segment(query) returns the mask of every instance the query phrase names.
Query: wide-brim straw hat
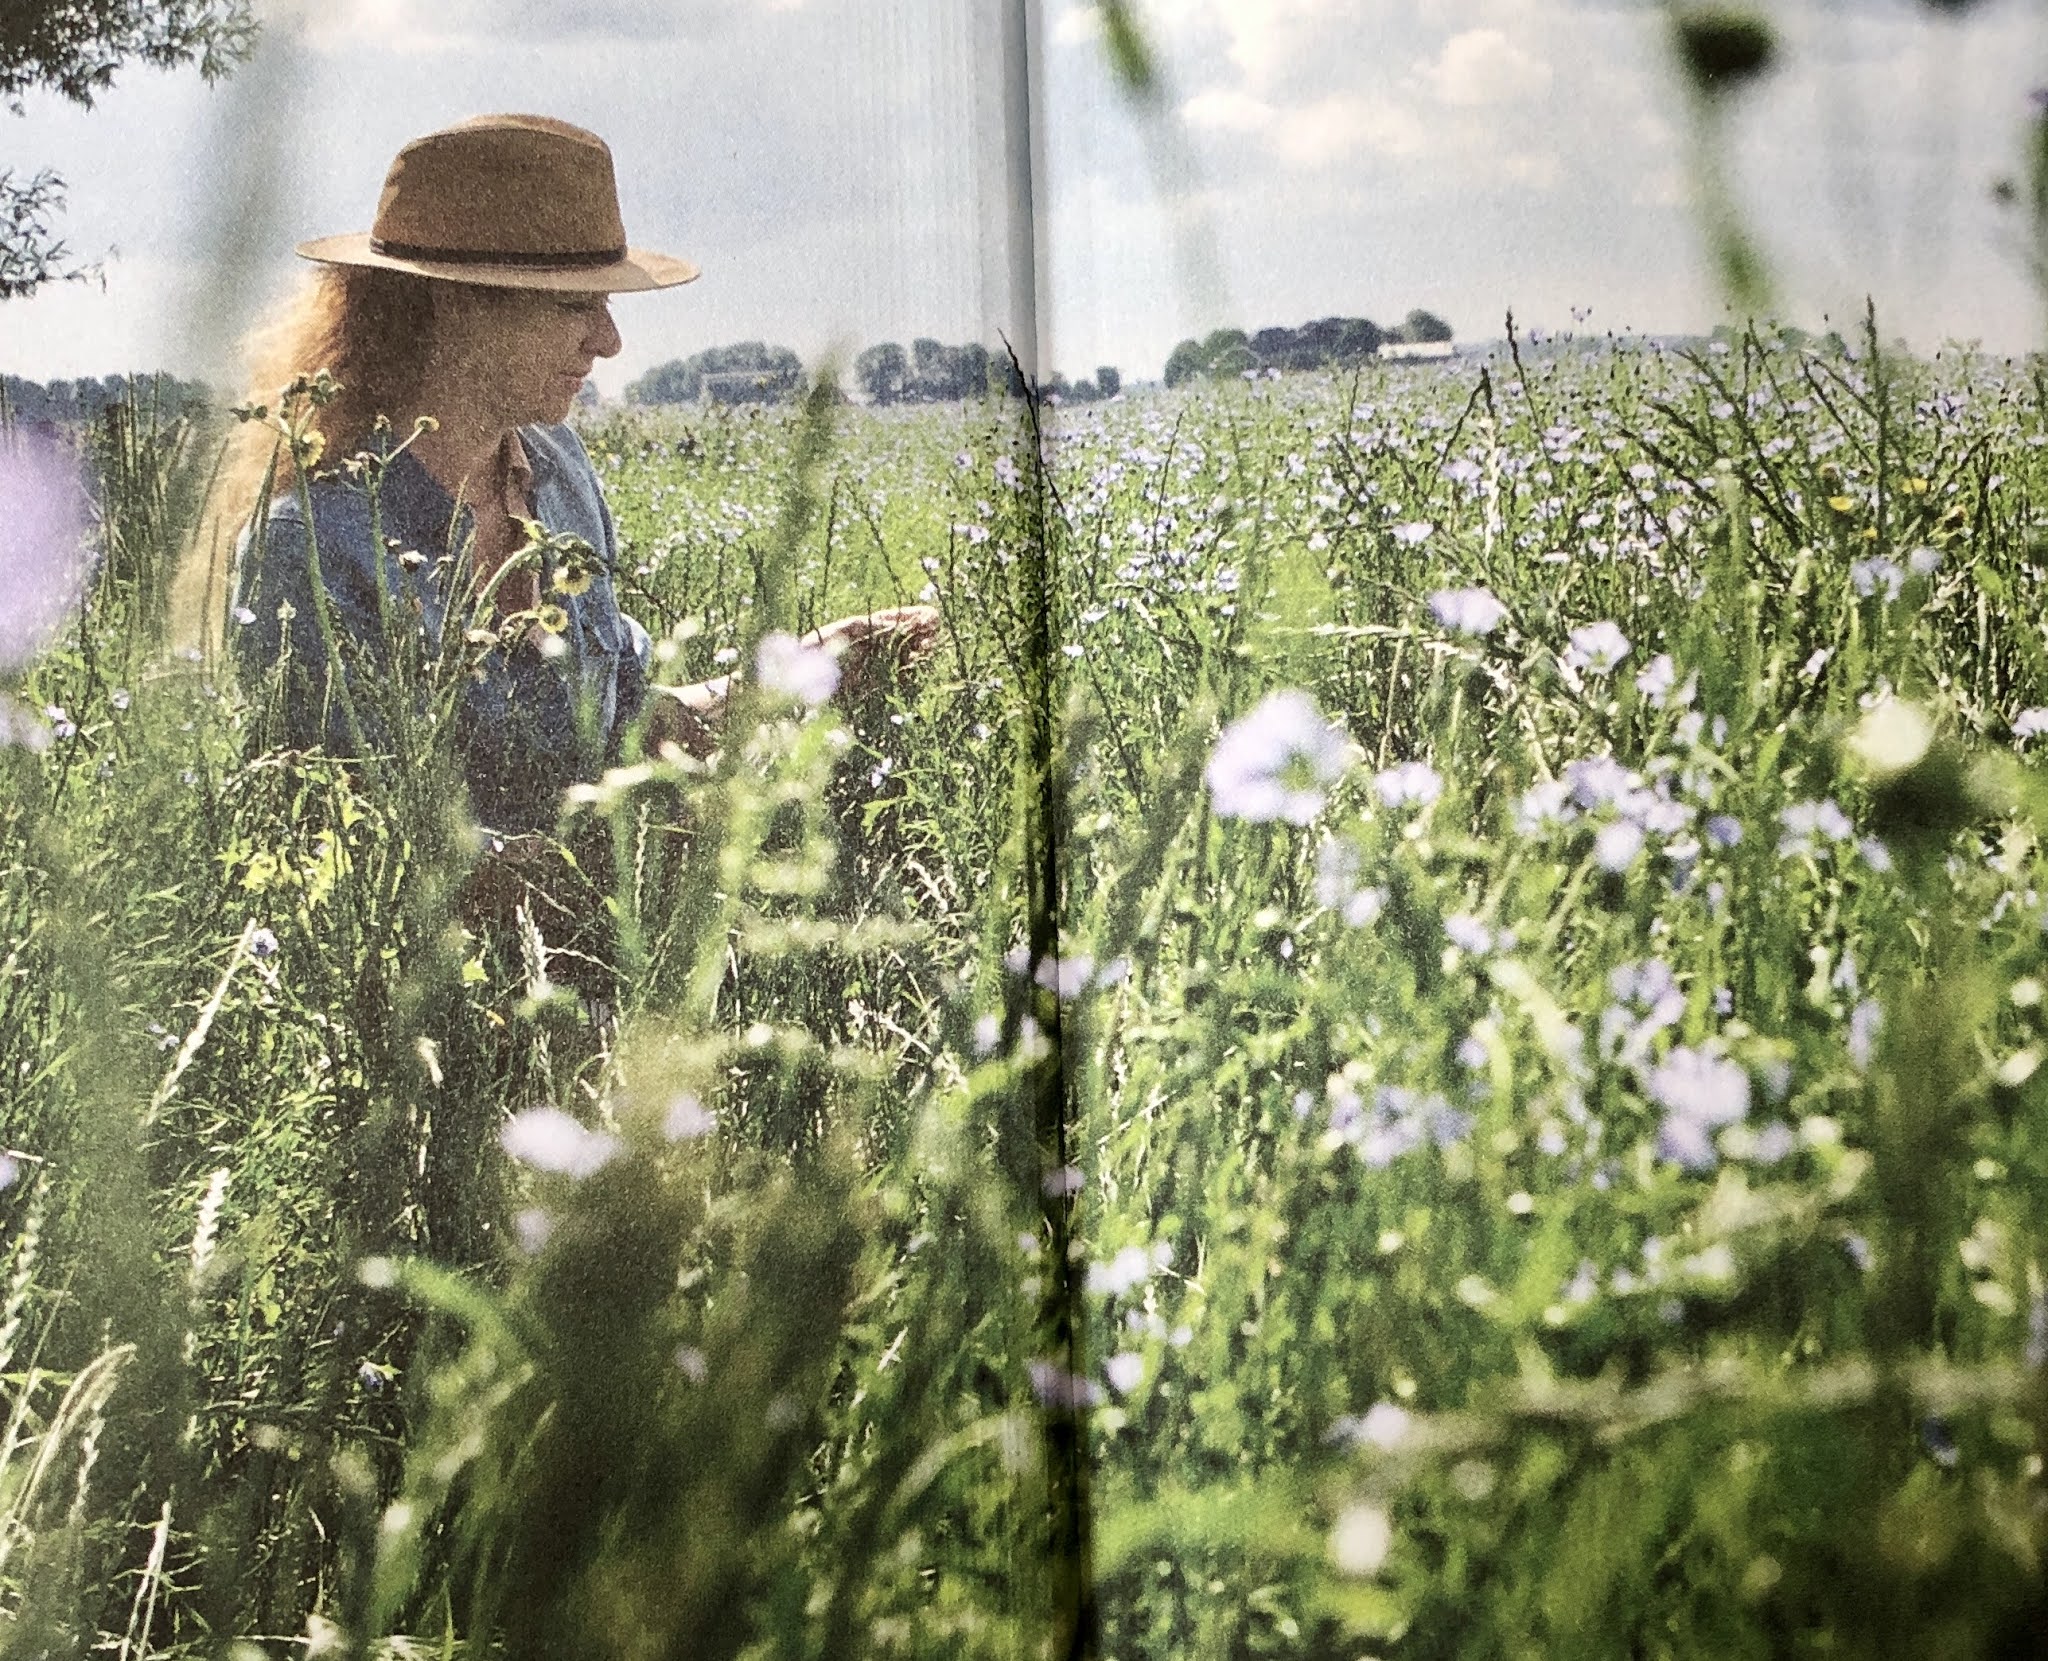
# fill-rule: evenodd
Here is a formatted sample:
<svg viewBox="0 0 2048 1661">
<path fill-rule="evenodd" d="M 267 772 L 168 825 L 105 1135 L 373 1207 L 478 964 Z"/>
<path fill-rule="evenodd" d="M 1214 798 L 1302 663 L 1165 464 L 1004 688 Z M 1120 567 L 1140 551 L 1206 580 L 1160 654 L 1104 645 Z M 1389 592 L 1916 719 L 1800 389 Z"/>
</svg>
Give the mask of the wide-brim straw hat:
<svg viewBox="0 0 2048 1661">
<path fill-rule="evenodd" d="M 322 263 L 398 270 L 428 278 L 483 286 L 615 293 L 660 289 L 688 282 L 700 273 L 685 260 L 628 246 L 619 207 L 611 152 L 597 135 L 565 122 L 533 115 L 484 115 L 415 140 L 403 147 L 388 172 L 371 231 L 322 238 L 296 245 L 298 255 Z"/>
</svg>

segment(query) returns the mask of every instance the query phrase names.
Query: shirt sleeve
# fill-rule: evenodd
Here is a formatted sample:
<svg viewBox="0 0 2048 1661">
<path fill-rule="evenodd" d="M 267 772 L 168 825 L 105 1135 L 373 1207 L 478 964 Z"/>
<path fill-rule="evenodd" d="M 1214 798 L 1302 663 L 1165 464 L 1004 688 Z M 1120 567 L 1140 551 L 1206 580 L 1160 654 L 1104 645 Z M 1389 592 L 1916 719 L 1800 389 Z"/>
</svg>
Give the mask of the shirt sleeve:
<svg viewBox="0 0 2048 1661">
<path fill-rule="evenodd" d="M 613 762 L 618 761 L 624 733 L 638 719 L 645 705 L 652 662 L 652 639 L 647 629 L 621 607 L 618 614 L 626 640 L 618 661 L 614 722 L 607 746 Z M 616 589 L 619 557 L 614 522 L 600 482 L 592 475 L 596 489 L 602 533 L 601 556 Z"/>
<path fill-rule="evenodd" d="M 390 598 L 374 563 L 368 522 L 345 510 L 317 512 L 311 537 L 299 502 L 280 503 L 262 526 L 246 528 L 237 544 L 235 602 L 229 625 L 232 650 L 244 688 L 254 697 L 274 687 L 282 740 L 294 749 L 321 746 L 339 756 L 357 756 L 384 748 L 386 731 L 375 689 L 389 684 L 389 658 L 383 608 Z"/>
</svg>

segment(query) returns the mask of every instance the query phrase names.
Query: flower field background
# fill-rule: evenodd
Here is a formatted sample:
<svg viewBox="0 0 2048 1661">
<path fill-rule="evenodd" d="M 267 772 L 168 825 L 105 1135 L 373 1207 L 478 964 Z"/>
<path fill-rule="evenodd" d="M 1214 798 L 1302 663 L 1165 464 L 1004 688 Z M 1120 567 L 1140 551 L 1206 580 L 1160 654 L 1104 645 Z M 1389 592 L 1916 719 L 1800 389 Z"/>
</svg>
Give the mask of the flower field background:
<svg viewBox="0 0 2048 1661">
<path fill-rule="evenodd" d="M 392 766 L 356 769 L 268 748 L 264 696 L 168 645 L 169 563 L 210 468 L 214 435 L 131 412 L 87 443 L 96 575 L 81 619 L 11 678 L 0 796 L 0 1115 L 7 1427 L 0 1445 L 0 1649 L 9 1655 L 1007 1656 L 2023 1656 L 2047 1622 L 2043 801 L 2027 751 L 2048 728 L 2047 384 L 2035 362 L 1888 354 L 1873 323 L 1858 344 L 1567 342 L 1345 377 L 1266 378 L 1089 406 L 593 417 L 583 429 L 618 519 L 621 592 L 677 681 L 760 664 L 719 761 L 627 767 L 570 803 L 552 886 L 516 915 L 476 917 L 448 737 L 426 696 Z M 935 602 L 947 637 L 914 696 L 847 721 L 816 709 L 776 636 L 866 605 Z M 585 998 L 597 953 L 625 967 L 613 1012 Z"/>
</svg>

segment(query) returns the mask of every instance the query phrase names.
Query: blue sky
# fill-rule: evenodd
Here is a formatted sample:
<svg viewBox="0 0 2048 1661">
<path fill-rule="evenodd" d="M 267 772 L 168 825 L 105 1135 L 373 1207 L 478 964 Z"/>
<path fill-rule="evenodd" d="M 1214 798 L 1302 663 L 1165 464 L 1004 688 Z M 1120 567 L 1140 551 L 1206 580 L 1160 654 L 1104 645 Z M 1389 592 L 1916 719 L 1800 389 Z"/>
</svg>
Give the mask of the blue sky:
<svg viewBox="0 0 2048 1661">
<path fill-rule="evenodd" d="M 1110 82 L 1091 5 L 1041 0 L 1022 53 L 994 0 L 325 0 L 271 8 L 260 58 L 214 88 L 190 72 L 129 71 L 91 112 L 39 98 L 5 125 L 8 165 L 58 167 L 72 188 L 64 232 L 80 254 L 106 258 L 107 283 L 0 305 L 0 367 L 40 379 L 148 366 L 232 379 L 233 339 L 294 280 L 292 241 L 367 226 L 389 156 L 414 134 L 489 109 L 534 109 L 593 126 L 614 147 L 630 235 L 704 267 L 690 288 L 618 302 L 625 352 L 598 375 L 608 394 L 653 363 L 741 337 L 780 341 L 808 355 L 883 338 L 985 339 L 1029 327 L 1026 271 L 1049 363 L 1074 374 L 1115 362 L 1129 378 L 1154 377 L 1175 339 L 1227 322 L 1252 327 L 1338 313 L 1394 320 L 1418 304 L 1445 314 L 1466 339 L 1497 335 L 1507 307 L 1528 324 L 1652 330 L 1703 329 L 1721 317 L 1689 205 L 1688 118 L 1654 5 L 1623 0 L 1157 0 L 1139 5 L 1166 72 L 1158 113 L 1134 112 Z M 2048 26 L 2023 0 L 1987 0 L 1955 21 L 1906 0 L 1778 0 L 1783 65 L 1733 109 L 1735 179 L 1771 258 L 1780 311 L 1800 322 L 1853 318 L 1873 293 L 1884 328 L 1928 347 L 1952 336 L 2011 351 L 2040 345 L 2047 313 L 1989 185 L 2018 166 L 2032 87 L 2048 81 Z M 1004 125 L 1011 71 L 1028 62 L 1037 92 L 1029 153 Z M 1038 234 L 1017 210 L 1019 167 L 1034 177 Z"/>
</svg>

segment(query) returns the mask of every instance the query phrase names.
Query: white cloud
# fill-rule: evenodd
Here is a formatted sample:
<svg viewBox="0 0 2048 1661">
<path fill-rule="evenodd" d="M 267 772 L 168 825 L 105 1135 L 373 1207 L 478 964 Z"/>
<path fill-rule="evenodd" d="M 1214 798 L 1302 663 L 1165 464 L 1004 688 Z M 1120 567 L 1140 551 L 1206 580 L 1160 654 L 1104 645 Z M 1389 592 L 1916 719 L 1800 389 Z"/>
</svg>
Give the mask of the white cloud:
<svg viewBox="0 0 2048 1661">
<path fill-rule="evenodd" d="M 1091 43 L 1099 38 L 1102 32 L 1102 14 L 1098 6 L 1074 4 L 1065 7 L 1055 21 L 1051 37 L 1053 44 L 1060 46 L 1071 46 Z"/>
<path fill-rule="evenodd" d="M 690 40 L 721 33 L 755 15 L 799 12 L 806 0 L 693 0 L 682 6 L 667 0 L 333 0 L 324 4 L 300 4 L 306 42 L 318 50 L 333 52 L 362 47 L 411 52 L 436 52 L 508 44 L 541 45 L 576 42 Z"/>
<path fill-rule="evenodd" d="M 1424 71 L 1424 78 L 1444 103 L 1464 107 L 1503 104 L 1540 96 L 1549 90 L 1553 76 L 1549 64 L 1513 43 L 1498 29 L 1482 27 L 1451 37 L 1439 58 Z"/>
<path fill-rule="evenodd" d="M 1504 156 L 1499 163 L 1501 175 L 1515 184 L 1534 190 L 1547 190 L 1555 187 L 1562 179 L 1562 168 L 1558 157 L 1551 152 L 1517 152 Z"/>
<path fill-rule="evenodd" d="M 1427 142 L 1427 131 L 1412 114 L 1392 104 L 1360 96 L 1334 95 L 1283 115 L 1276 130 L 1275 149 L 1283 159 L 1297 166 L 1312 166 L 1345 160 L 1363 152 L 1395 157 L 1417 155 Z"/>
<path fill-rule="evenodd" d="M 1195 129 L 1236 133 L 1249 133 L 1264 130 L 1272 124 L 1276 112 L 1271 105 L 1240 88 L 1211 87 L 1197 94 L 1182 105 L 1182 116 Z"/>
</svg>

